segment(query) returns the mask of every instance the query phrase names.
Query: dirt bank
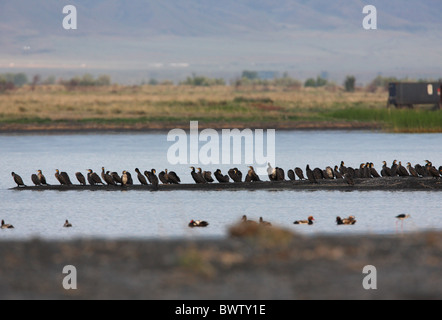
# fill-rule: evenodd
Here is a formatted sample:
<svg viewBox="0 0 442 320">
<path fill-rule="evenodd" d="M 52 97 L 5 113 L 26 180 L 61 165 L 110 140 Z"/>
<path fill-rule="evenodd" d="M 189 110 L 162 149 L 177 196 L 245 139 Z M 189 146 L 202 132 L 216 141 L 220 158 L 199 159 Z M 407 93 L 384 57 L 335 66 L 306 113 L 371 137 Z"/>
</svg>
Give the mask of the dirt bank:
<svg viewBox="0 0 442 320">
<path fill-rule="evenodd" d="M 189 130 L 189 122 L 181 123 L 159 122 L 119 124 L 92 122 L 85 123 L 72 121 L 70 122 L 54 122 L 41 124 L 23 123 L 6 123 L 0 124 L 0 133 L 6 134 L 17 133 L 62 134 L 106 133 L 113 132 L 158 132 L 167 131 L 178 128 L 180 129 Z M 298 130 L 379 130 L 383 127 L 380 124 L 359 122 L 355 121 L 290 121 L 286 122 L 282 121 L 280 122 L 257 122 L 237 123 L 233 122 L 225 123 L 210 123 L 204 122 L 199 123 L 199 130 L 209 128 L 217 130 L 234 128 L 241 129 L 249 128 L 254 129 Z"/>
<path fill-rule="evenodd" d="M 190 241 L 177 240 L 113 241 L 90 240 L 67 242 L 42 242 L 37 240 L 24 242 L 0 242 L 0 299 L 62 299 L 66 298 L 83 299 L 316 299 L 442 299 L 442 233 L 405 234 L 396 236 L 366 235 L 340 237 L 332 236 L 303 237 L 279 230 L 268 229 L 258 235 L 245 238 L 231 237 L 227 239 Z M 74 265 L 77 271 L 78 289 L 68 291 L 62 288 L 63 277 L 62 271 L 65 265 Z M 376 266 L 377 275 L 377 290 L 364 290 L 362 283 L 366 275 L 361 272 L 366 265 Z"/>
</svg>

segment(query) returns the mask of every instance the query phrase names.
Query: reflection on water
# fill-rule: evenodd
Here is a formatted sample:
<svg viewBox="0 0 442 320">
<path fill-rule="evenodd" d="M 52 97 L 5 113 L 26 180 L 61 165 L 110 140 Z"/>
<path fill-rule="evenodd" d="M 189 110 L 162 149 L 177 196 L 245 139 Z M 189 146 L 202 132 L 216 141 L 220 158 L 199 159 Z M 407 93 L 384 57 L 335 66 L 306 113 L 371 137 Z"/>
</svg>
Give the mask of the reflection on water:
<svg viewBox="0 0 442 320">
<path fill-rule="evenodd" d="M 243 214 L 257 221 L 261 215 L 268 221 L 305 234 L 331 233 L 335 234 L 364 233 L 390 233 L 401 232 L 402 226 L 396 222 L 395 216 L 402 213 L 411 214 L 412 218 L 404 221 L 403 231 L 415 231 L 425 229 L 441 229 L 440 192 L 345 192 L 323 191 L 308 192 L 292 191 L 237 191 L 209 192 L 193 191 L 159 192 L 131 191 L 127 192 L 101 191 L 70 191 L 20 192 L 7 190 L 14 186 L 10 172 L 14 171 L 21 175 L 27 184 L 31 184 L 30 177 L 37 169 L 42 169 L 49 183 L 56 184 L 55 169 L 68 172 L 74 182 L 74 173 L 81 170 L 85 175 L 89 167 L 99 172 L 103 165 L 108 170 L 121 172 L 126 169 L 133 173 L 136 166 L 142 171 L 153 168 L 159 171 L 169 168 L 177 173 L 183 182 L 192 182 L 189 165 L 171 166 L 167 164 L 167 149 L 172 144 L 167 142 L 165 134 L 98 134 L 94 135 L 0 135 L 0 197 L 1 205 L 0 218 L 16 226 L 15 230 L 1 230 L 0 239 L 39 237 L 51 239 L 68 239 L 81 237 L 120 238 L 166 238 L 177 237 L 192 238 L 205 236 L 224 237 L 228 226 L 238 221 Z M 442 165 L 442 134 L 385 134 L 381 133 L 328 131 L 324 132 L 277 132 L 276 141 L 276 165 L 287 170 L 296 166 L 305 168 L 306 163 L 313 167 L 339 164 L 342 159 L 350 166 L 357 166 L 363 162 L 374 162 L 379 172 L 383 159 L 390 163 L 395 159 L 403 162 L 422 163 L 428 158 L 438 165 Z M 336 226 L 335 221 L 337 215 L 344 217 L 354 215 L 358 219 L 355 226 Z M 202 219 L 210 222 L 209 228 L 191 229 L 186 226 L 191 219 Z M 305 219 L 312 214 L 317 222 L 312 226 L 293 225 L 294 220 Z M 214 165 L 203 168 L 214 172 L 218 167 L 226 172 L 232 165 Z M 63 229 L 66 218 L 75 226 L 71 229 Z M 245 172 L 246 164 L 236 166 Z"/>
</svg>

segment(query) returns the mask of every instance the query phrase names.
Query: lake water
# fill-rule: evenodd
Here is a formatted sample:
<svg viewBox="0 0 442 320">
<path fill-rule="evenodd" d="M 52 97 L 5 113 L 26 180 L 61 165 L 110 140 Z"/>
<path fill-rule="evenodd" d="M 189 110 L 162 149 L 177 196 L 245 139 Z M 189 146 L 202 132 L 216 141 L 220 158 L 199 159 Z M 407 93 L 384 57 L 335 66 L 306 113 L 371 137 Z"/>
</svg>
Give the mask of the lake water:
<svg viewBox="0 0 442 320">
<path fill-rule="evenodd" d="M 359 192 L 317 191 L 313 192 L 289 191 L 185 191 L 163 192 L 129 191 L 14 191 L 8 189 L 15 186 L 10 174 L 13 170 L 24 178 L 26 184 L 32 185 L 30 178 L 38 169 L 42 170 L 50 184 L 57 184 L 54 175 L 56 169 L 68 172 L 76 184 L 74 173 L 80 170 L 85 176 L 89 168 L 100 172 L 103 165 L 107 170 L 121 172 L 126 169 L 132 173 L 136 182 L 135 167 L 145 170 L 155 168 L 159 172 L 167 168 L 176 172 L 184 183 L 191 183 L 189 164 L 171 165 L 167 163 L 167 151 L 173 143 L 166 140 L 167 133 L 132 134 L 21 135 L 0 135 L 0 218 L 15 226 L 15 230 L 0 230 L 0 240 L 37 238 L 50 239 L 98 238 L 112 239 L 121 238 L 175 238 L 224 237 L 227 233 L 227 228 L 246 214 L 250 219 L 258 220 L 260 216 L 273 223 L 307 235 L 327 233 L 338 234 L 390 233 L 442 229 L 441 192 L 387 192 L 383 191 Z M 356 167 L 368 161 L 373 162 L 379 172 L 384 159 L 390 164 L 395 159 L 403 162 L 422 163 L 427 159 L 432 160 L 436 166 L 442 165 L 442 134 L 390 134 L 373 132 L 317 131 L 282 131 L 276 133 L 276 164 L 286 170 L 297 166 L 304 168 L 308 163 L 312 168 L 338 165 L 342 159 L 349 166 Z M 337 215 L 344 217 L 355 215 L 358 223 L 353 226 L 336 226 L 335 219 Z M 225 174 L 230 167 L 236 166 L 245 173 L 248 165 L 209 165 L 202 168 L 213 172 L 219 167 Z M 209 228 L 191 229 L 186 226 L 193 219 L 207 220 L 210 224 Z M 317 222 L 312 226 L 299 226 L 292 224 L 294 220 L 305 219 L 312 214 Z M 411 214 L 411 219 L 406 220 L 402 226 L 396 222 L 395 216 L 404 213 Z M 74 225 L 71 230 L 62 227 L 66 218 Z"/>
</svg>

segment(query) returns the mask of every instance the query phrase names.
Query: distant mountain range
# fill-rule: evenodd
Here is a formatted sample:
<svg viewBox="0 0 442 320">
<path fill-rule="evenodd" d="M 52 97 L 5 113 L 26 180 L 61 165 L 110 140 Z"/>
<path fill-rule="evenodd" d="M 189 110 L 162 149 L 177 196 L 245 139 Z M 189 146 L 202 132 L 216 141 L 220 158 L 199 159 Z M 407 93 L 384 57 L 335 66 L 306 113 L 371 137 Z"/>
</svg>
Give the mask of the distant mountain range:
<svg viewBox="0 0 442 320">
<path fill-rule="evenodd" d="M 57 0 L 16 0 L 0 2 L 0 69 L 14 68 L 46 70 L 76 70 L 80 72 L 90 70 L 145 70 L 145 77 L 156 75 L 161 77 L 162 72 L 177 77 L 181 77 L 192 72 L 227 75 L 246 68 L 264 70 L 288 71 L 295 76 L 303 77 L 325 71 L 340 77 L 347 73 L 361 74 L 394 73 L 400 75 L 433 76 L 442 69 L 440 59 L 442 46 L 440 40 L 442 1 L 434 0 L 345 1 L 309 0 L 132 0 L 75 0 L 61 3 Z M 378 30 L 368 32 L 362 28 L 362 8 L 368 4 L 375 5 L 378 13 Z M 67 3 L 77 7 L 78 29 L 67 31 L 62 28 L 63 8 Z"/>
</svg>

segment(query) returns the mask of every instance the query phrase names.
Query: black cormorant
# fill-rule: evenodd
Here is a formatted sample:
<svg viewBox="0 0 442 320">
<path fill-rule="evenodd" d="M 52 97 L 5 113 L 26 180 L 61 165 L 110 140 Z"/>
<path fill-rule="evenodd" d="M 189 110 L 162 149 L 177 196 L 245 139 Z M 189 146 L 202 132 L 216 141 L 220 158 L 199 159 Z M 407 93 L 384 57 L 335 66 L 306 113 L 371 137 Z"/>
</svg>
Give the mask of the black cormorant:
<svg viewBox="0 0 442 320">
<path fill-rule="evenodd" d="M 372 163 L 369 164 L 370 169 L 370 173 L 372 177 L 376 178 L 380 178 L 380 176 L 376 169 L 374 168 L 374 164 Z"/>
<path fill-rule="evenodd" d="M 60 182 L 61 185 L 72 185 L 72 183 L 67 173 L 65 172 L 61 172 L 61 174 L 57 168 L 55 175 L 56 179 Z"/>
<path fill-rule="evenodd" d="M 206 182 L 210 183 L 214 182 L 214 179 L 213 179 L 211 171 L 204 171 L 203 170 L 202 175 Z M 199 171 L 201 171 L 201 168 L 198 168 Z"/>
<path fill-rule="evenodd" d="M 111 177 L 110 171 L 107 171 L 104 175 L 104 181 L 105 181 L 107 185 L 117 185 L 117 184 L 112 176 Z"/>
<path fill-rule="evenodd" d="M 189 167 L 192 169 L 191 174 L 192 177 L 196 184 L 202 184 L 206 183 L 206 181 L 203 177 L 201 173 L 197 173 L 195 170 L 195 167 Z"/>
<path fill-rule="evenodd" d="M 294 171 L 295 171 L 295 173 L 298 177 L 301 180 L 305 180 L 305 178 L 303 174 L 303 170 L 301 168 L 297 167 L 296 167 Z"/>
<path fill-rule="evenodd" d="M 167 169 L 165 171 L 165 177 L 166 181 L 170 184 L 178 184 L 182 181 L 180 179 L 175 172 L 172 171 L 170 172 L 169 173 Z"/>
<path fill-rule="evenodd" d="M 256 173 L 253 167 L 254 166 L 249 166 L 249 170 L 246 177 L 245 182 L 257 182 L 261 181 L 259 177 Z"/>
<path fill-rule="evenodd" d="M 122 181 L 120 175 L 116 172 L 111 172 L 111 174 L 110 174 L 117 185 L 118 184 L 122 184 Z"/>
<path fill-rule="evenodd" d="M 242 181 L 242 172 L 237 169 L 239 168 L 233 168 L 228 171 L 228 174 L 233 181 L 237 183 L 243 182 Z"/>
<path fill-rule="evenodd" d="M 291 181 L 295 181 L 296 180 L 296 176 L 295 172 L 291 169 L 289 170 L 288 170 L 287 174 L 289 178 Z"/>
<path fill-rule="evenodd" d="M 86 180 L 84 176 L 81 172 L 76 172 L 75 175 L 80 184 L 84 186 L 86 185 Z"/>
<path fill-rule="evenodd" d="M 394 160 L 391 167 L 391 176 L 395 177 L 398 175 L 397 168 L 398 170 L 397 160 Z"/>
<path fill-rule="evenodd" d="M 409 176 L 409 174 L 406 168 L 402 166 L 401 161 L 399 161 L 399 166 L 398 164 L 397 172 L 399 176 Z"/>
<path fill-rule="evenodd" d="M 223 175 L 220 169 L 217 169 L 214 173 L 215 178 L 217 179 L 219 183 L 228 183 L 230 182 L 229 177 L 228 175 Z"/>
<path fill-rule="evenodd" d="M 36 174 L 32 174 L 31 177 L 31 179 L 35 186 L 41 186 L 41 183 L 37 175 Z"/>
<path fill-rule="evenodd" d="M 18 187 L 22 186 L 26 187 L 26 186 L 23 181 L 23 180 L 19 175 L 14 173 L 13 171 L 11 174 L 13 178 L 15 183 L 16 183 Z"/>
<path fill-rule="evenodd" d="M 38 173 L 37 174 L 41 184 L 44 185 L 48 185 L 46 181 L 46 179 L 42 172 L 42 170 L 38 170 Z"/>
<path fill-rule="evenodd" d="M 387 166 L 387 162 L 385 161 L 383 161 L 383 166 L 381 171 L 381 175 L 384 177 L 388 177 L 392 176 L 392 174 L 391 169 Z"/>
<path fill-rule="evenodd" d="M 104 185 L 104 184 L 99 176 L 91 169 L 88 170 L 87 179 L 88 181 L 91 186 L 93 186 L 99 184 Z"/>
<path fill-rule="evenodd" d="M 142 174 L 138 168 L 136 168 L 135 171 L 137 173 L 137 177 L 139 181 L 142 185 L 148 185 L 148 183 L 145 176 Z"/>
<path fill-rule="evenodd" d="M 308 164 L 306 167 L 306 174 L 309 181 L 313 183 L 318 183 L 313 172 L 310 168 Z"/>
<path fill-rule="evenodd" d="M 419 177 L 419 175 L 415 169 L 415 167 L 414 169 L 409 161 L 407 164 L 408 171 L 410 172 L 411 176 L 415 177 Z"/>
<path fill-rule="evenodd" d="M 342 179 L 343 177 L 343 176 L 339 170 L 337 164 L 334 168 L 334 174 L 337 180 L 338 179 Z"/>
<path fill-rule="evenodd" d="M 316 180 L 320 180 L 325 178 L 324 177 L 323 170 L 322 170 L 319 168 L 315 168 L 314 170 L 313 168 L 313 173 Z"/>
<path fill-rule="evenodd" d="M 156 175 L 156 171 L 155 169 L 151 169 L 151 171 L 145 171 L 144 173 L 150 183 L 155 186 L 158 186 L 159 182 L 158 177 Z"/>
</svg>

